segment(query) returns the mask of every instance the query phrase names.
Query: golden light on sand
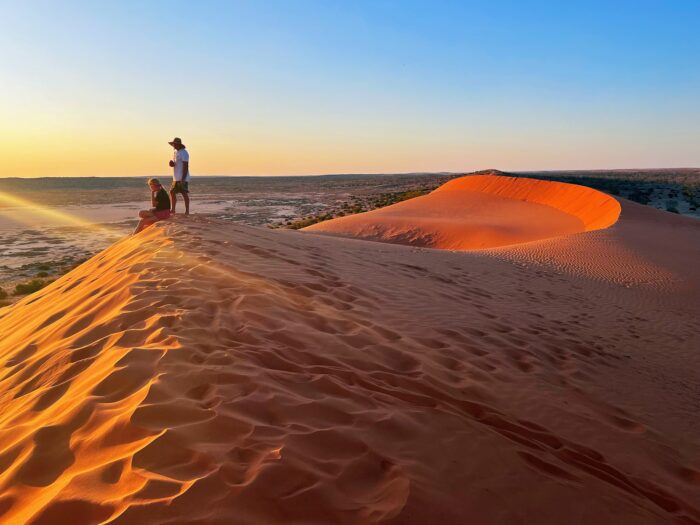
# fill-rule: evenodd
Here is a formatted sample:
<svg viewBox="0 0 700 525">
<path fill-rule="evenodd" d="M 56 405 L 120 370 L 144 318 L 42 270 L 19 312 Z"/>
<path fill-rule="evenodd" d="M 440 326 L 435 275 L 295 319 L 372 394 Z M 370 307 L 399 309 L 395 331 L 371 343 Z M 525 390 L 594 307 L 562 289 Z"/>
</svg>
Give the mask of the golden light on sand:
<svg viewBox="0 0 700 525">
<path fill-rule="evenodd" d="M 512 245 L 609 227 L 617 221 L 620 213 L 620 204 L 612 197 L 597 190 L 577 185 L 526 178 L 488 175 L 455 178 L 427 195 L 365 213 L 345 216 L 322 222 L 303 228 L 308 231 L 355 237 L 379 241 L 455 250 L 481 249 Z"/>
<path fill-rule="evenodd" d="M 659 524 L 700 516 L 696 444 L 692 443 L 694 397 L 687 384 L 695 384 L 697 352 L 699 278 L 687 270 L 687 261 L 698 257 L 700 226 L 692 220 L 623 201 L 619 220 L 614 206 L 592 194 L 579 201 L 554 192 L 576 217 L 576 233 L 477 252 L 449 252 L 239 225 L 195 215 L 163 221 L 117 243 L 33 295 L 0 312 L 0 520 L 4 523 L 115 523 L 122 525 L 170 523 L 361 523 L 402 522 L 431 523 L 437 514 L 445 524 L 484 522 L 483 516 L 514 516 L 522 521 L 546 508 L 552 523 L 566 523 L 572 514 L 603 525 L 625 522 Z M 505 181 L 481 197 L 490 207 Z M 428 216 L 435 201 L 414 199 Z M 606 222 L 612 226 L 593 232 L 584 229 Z M 436 224 L 428 218 L 414 225 L 425 229 Z M 684 280 L 670 283 L 669 272 Z"/>
</svg>

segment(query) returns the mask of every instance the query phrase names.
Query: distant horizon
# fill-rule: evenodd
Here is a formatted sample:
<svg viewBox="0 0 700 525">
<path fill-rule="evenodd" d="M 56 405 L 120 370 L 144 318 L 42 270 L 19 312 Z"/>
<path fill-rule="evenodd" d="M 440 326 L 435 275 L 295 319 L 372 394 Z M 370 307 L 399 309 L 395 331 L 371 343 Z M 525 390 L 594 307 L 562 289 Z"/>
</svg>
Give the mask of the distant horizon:
<svg viewBox="0 0 700 525">
<path fill-rule="evenodd" d="M 402 175 L 467 174 L 485 171 L 498 171 L 508 173 L 589 172 L 624 172 L 628 171 L 637 172 L 700 170 L 700 166 L 696 167 L 690 166 L 676 167 L 630 168 L 593 168 L 573 169 L 569 168 L 561 169 L 520 169 L 482 168 L 467 170 L 446 171 L 442 170 L 429 171 L 373 172 L 353 172 L 321 173 L 291 174 L 250 175 L 232 174 L 216 174 L 194 175 L 191 178 L 226 177 L 255 178 L 280 177 L 319 177 L 342 176 L 379 176 L 383 175 L 392 176 Z M 154 173 L 156 174 L 132 175 L 57 175 L 49 176 L 45 175 L 31 176 L 0 176 L 0 180 L 17 179 L 91 178 L 137 178 L 158 177 L 165 178 L 173 175 L 169 173 Z"/>
</svg>

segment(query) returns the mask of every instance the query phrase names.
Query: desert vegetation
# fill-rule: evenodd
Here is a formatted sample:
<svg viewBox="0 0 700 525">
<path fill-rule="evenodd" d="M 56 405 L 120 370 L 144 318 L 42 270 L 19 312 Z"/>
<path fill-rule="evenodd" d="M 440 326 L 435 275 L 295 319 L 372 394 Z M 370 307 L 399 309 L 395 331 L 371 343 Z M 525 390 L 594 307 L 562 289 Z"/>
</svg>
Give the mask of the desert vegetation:
<svg viewBox="0 0 700 525">
<path fill-rule="evenodd" d="M 667 170 L 608 170 L 574 171 L 522 172 L 509 173 L 491 170 L 490 173 L 513 176 L 524 176 L 544 180 L 551 180 L 582 185 L 662 210 L 700 218 L 699 202 L 700 196 L 700 169 L 669 169 Z"/>
<path fill-rule="evenodd" d="M 314 224 L 335 218 L 369 211 L 421 196 L 425 195 L 437 187 L 439 185 L 429 185 L 429 186 L 411 190 L 403 191 L 381 193 L 377 195 L 351 196 L 349 200 L 340 202 L 330 210 L 323 213 L 314 214 L 295 220 L 287 220 L 284 224 L 280 224 L 276 226 L 290 229 L 301 229 Z"/>
<path fill-rule="evenodd" d="M 25 283 L 19 283 L 15 285 L 15 289 L 13 295 L 17 296 L 26 295 L 37 291 L 43 288 L 54 281 L 52 280 L 34 279 L 30 281 Z"/>
</svg>

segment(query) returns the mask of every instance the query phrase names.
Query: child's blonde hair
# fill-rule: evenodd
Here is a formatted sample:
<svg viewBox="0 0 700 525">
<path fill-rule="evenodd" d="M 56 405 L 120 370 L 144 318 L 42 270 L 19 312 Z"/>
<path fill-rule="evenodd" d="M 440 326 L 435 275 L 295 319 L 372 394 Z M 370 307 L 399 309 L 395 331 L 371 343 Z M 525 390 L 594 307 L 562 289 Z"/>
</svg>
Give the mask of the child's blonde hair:
<svg viewBox="0 0 700 525">
<path fill-rule="evenodd" d="M 161 185 L 158 179 L 156 178 L 150 178 L 148 181 L 148 185 L 153 185 L 151 184 L 157 185 Z"/>
</svg>

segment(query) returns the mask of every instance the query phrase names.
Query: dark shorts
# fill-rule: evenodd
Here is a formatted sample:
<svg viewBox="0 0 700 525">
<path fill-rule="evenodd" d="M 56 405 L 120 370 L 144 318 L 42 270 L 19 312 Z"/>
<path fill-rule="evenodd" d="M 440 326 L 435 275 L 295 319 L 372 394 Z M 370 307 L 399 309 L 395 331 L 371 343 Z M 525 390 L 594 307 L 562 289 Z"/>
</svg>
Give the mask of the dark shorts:
<svg viewBox="0 0 700 525">
<path fill-rule="evenodd" d="M 189 193 L 188 184 L 188 182 L 184 181 L 173 181 L 170 191 L 176 193 Z"/>
</svg>

